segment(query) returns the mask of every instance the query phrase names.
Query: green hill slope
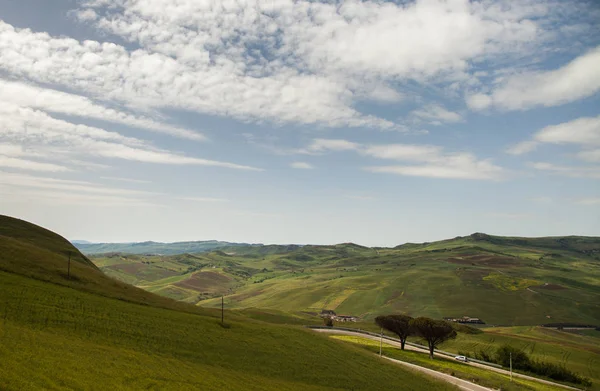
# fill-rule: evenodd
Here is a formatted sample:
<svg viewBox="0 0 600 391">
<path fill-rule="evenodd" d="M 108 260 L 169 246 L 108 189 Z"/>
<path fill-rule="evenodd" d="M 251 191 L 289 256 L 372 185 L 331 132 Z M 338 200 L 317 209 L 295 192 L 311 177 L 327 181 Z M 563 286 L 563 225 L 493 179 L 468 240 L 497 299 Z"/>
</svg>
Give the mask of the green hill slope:
<svg viewBox="0 0 600 391">
<path fill-rule="evenodd" d="M 217 252 L 166 257 L 133 257 L 121 254 L 93 258 L 94 262 L 107 274 L 160 294 L 204 306 L 219 306 L 221 294 L 231 306 L 238 308 L 262 308 L 293 312 L 318 312 L 326 308 L 345 314 L 359 316 L 368 320 L 381 313 L 401 312 L 438 318 L 468 316 L 481 318 L 489 324 L 504 325 L 533 325 L 554 322 L 574 322 L 600 324 L 600 238 L 584 237 L 520 238 L 474 234 L 469 236 L 431 243 L 401 245 L 395 248 L 368 248 L 351 244 L 328 246 L 272 246 L 224 248 Z"/>
<path fill-rule="evenodd" d="M 191 306 L 163 297 L 158 296 L 130 285 L 108 277 L 92 263 L 89 259 L 78 251 L 69 241 L 57 234 L 31 223 L 11 217 L 0 215 L 0 271 L 13 273 L 109 297 L 131 302 L 197 313 L 208 313 L 213 312 Z M 71 260 L 71 273 L 68 279 L 68 265 L 69 253 Z"/>
<path fill-rule="evenodd" d="M 387 390 L 401 388 L 407 390 L 449 390 L 454 388 L 393 365 L 379 361 L 376 357 L 303 329 L 290 326 L 278 326 L 227 312 L 226 328 L 207 310 L 161 298 L 121 283 L 117 283 L 104 276 L 80 254 L 73 255 L 73 278 L 69 279 L 64 275 L 65 251 L 74 251 L 62 238 L 38 227 L 16 219 L 0 217 L 0 390 L 44 389 L 121 390 L 154 389 L 185 390 Z"/>
</svg>

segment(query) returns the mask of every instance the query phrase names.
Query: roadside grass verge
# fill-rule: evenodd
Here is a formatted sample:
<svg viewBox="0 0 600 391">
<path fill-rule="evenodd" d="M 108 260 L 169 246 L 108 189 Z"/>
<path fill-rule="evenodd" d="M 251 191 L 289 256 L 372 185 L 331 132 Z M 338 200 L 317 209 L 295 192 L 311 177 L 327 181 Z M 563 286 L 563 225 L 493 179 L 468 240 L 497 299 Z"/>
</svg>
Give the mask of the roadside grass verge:
<svg viewBox="0 0 600 391">
<path fill-rule="evenodd" d="M 432 360 L 428 358 L 427 354 L 413 351 L 403 351 L 384 342 L 382 351 L 385 356 L 418 365 L 447 374 L 487 387 L 509 391 L 515 390 L 556 391 L 565 389 L 557 386 L 553 386 L 524 379 L 516 378 L 511 382 L 509 376 L 499 373 L 472 366 L 438 356 Z M 374 353 L 379 353 L 379 342 L 367 338 L 350 336 L 331 336 L 330 338 L 354 344 Z"/>
<path fill-rule="evenodd" d="M 600 344 L 597 338 L 542 327 L 528 326 L 519 326 L 517 327 L 486 328 L 482 334 L 471 335 L 460 333 L 455 340 L 448 341 L 441 345 L 440 349 L 451 352 L 461 352 L 469 354 L 483 352 L 493 355 L 498 347 L 506 344 L 522 350 L 532 359 L 562 365 L 578 374 L 589 378 L 592 382 L 591 390 L 600 390 Z"/>
</svg>

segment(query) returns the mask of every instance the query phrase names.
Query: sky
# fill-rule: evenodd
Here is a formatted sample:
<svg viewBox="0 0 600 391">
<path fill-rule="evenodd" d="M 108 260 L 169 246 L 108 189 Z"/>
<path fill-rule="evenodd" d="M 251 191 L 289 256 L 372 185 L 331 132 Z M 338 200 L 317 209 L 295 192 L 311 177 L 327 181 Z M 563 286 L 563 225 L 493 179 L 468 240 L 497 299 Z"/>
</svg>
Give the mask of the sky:
<svg viewBox="0 0 600 391">
<path fill-rule="evenodd" d="M 98 242 L 217 240 L 259 243 L 329 244 L 347 242 L 378 246 L 439 240 L 478 232 L 517 236 L 579 235 L 600 236 L 600 5 L 595 1 L 488 0 L 346 1 L 324 0 L 0 0 L 0 213 L 21 218 L 53 230 L 70 239 Z"/>
</svg>

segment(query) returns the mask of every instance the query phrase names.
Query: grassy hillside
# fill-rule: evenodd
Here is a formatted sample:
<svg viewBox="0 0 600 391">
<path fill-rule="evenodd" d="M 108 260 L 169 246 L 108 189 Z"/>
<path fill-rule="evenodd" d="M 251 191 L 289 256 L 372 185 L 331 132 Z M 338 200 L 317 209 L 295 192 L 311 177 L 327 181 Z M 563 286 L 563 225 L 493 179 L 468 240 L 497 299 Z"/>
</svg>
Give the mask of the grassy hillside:
<svg viewBox="0 0 600 391">
<path fill-rule="evenodd" d="M 109 284 L 110 279 L 105 277 L 80 254 L 75 255 L 72 280 L 64 275 L 64 251 L 74 251 L 64 239 L 40 228 L 16 219 L 0 217 L 0 360 L 0 390 L 40 389 L 59 390 L 76 389 L 89 390 L 100 389 L 241 390 L 389 390 L 401 383 L 406 390 L 449 390 L 454 388 L 390 364 L 380 362 L 372 355 L 297 327 L 276 325 L 254 320 L 242 313 L 227 313 L 226 327 L 222 326 L 209 310 L 171 301 L 120 283 Z"/>
<path fill-rule="evenodd" d="M 220 296 L 225 295 L 228 306 L 236 308 L 263 308 L 295 313 L 316 313 L 325 308 L 335 310 L 339 313 L 359 316 L 368 320 L 381 313 L 401 312 L 438 318 L 464 315 L 481 318 L 489 324 L 502 325 L 530 325 L 566 321 L 600 324 L 600 238 L 581 237 L 533 238 L 516 238 L 474 234 L 469 236 L 431 243 L 402 245 L 395 248 L 369 248 L 351 244 L 328 246 L 264 246 L 225 248 L 209 253 L 168 256 L 135 256 L 116 254 L 92 258 L 95 264 L 109 275 L 162 295 L 207 307 L 220 305 Z"/>
<path fill-rule="evenodd" d="M 108 277 L 64 238 L 57 234 L 36 225 L 11 217 L 0 215 L 0 270 L 89 292 L 121 300 L 189 312 L 209 314 L 213 311 L 192 306 L 167 298 L 155 295 L 141 289 Z M 71 275 L 68 279 L 68 265 L 69 253 L 71 258 Z"/>
</svg>

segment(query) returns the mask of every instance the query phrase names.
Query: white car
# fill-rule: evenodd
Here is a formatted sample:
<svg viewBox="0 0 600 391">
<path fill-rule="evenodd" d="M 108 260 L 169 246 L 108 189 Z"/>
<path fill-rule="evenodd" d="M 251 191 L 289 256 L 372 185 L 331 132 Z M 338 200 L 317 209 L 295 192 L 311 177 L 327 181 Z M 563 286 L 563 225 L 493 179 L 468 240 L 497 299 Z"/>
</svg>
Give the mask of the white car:
<svg viewBox="0 0 600 391">
<path fill-rule="evenodd" d="M 458 355 L 460 356 L 455 356 L 455 360 L 466 362 L 468 362 L 468 358 L 466 356 Z"/>
</svg>

